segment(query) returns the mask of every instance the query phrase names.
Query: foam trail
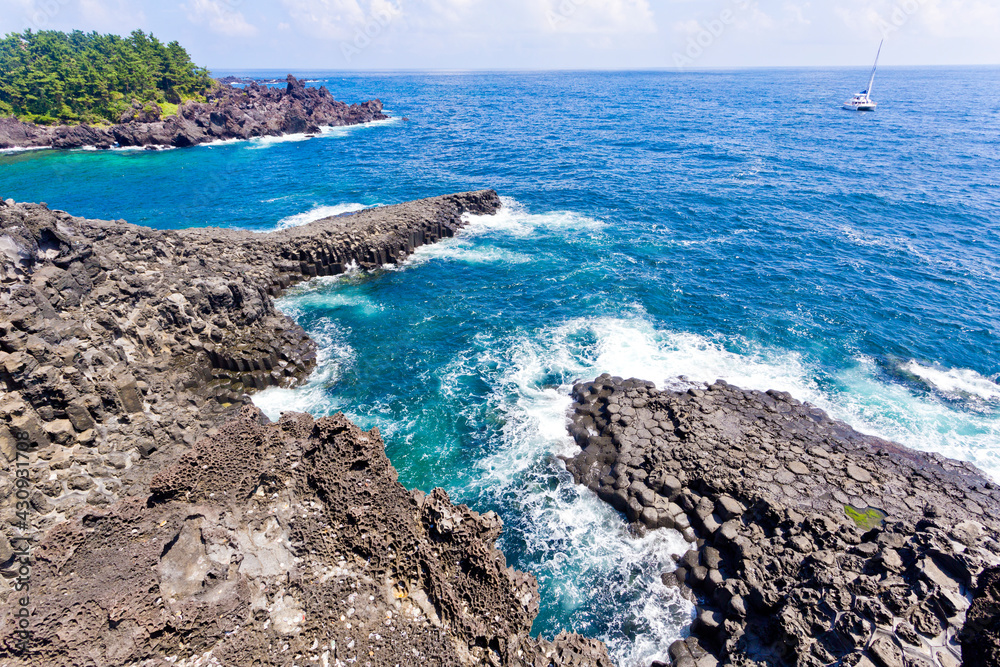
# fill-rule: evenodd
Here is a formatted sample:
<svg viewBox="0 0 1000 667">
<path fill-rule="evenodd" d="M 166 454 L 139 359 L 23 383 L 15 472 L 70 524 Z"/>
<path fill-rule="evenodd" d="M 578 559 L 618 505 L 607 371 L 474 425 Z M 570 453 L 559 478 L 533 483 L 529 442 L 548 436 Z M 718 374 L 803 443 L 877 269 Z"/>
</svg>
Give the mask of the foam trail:
<svg viewBox="0 0 1000 667">
<path fill-rule="evenodd" d="M 478 461 L 478 477 L 472 481 L 470 490 L 512 508 L 503 540 L 520 542 L 524 555 L 518 566 L 531 570 L 539 580 L 547 607 L 559 609 L 558 618 L 548 620 L 547 634 L 567 629 L 602 638 L 619 666 L 634 667 L 668 659 L 667 650 L 691 621 L 693 607 L 660 581 L 661 573 L 675 569 L 673 557 L 690 548 L 677 531 L 653 531 L 641 539 L 632 534 L 622 516 L 584 487 L 576 485 L 557 456 L 579 451 L 566 430 L 570 383 L 574 376 L 591 374 L 594 369 L 583 346 L 576 345 L 572 335 L 577 323 L 533 335 L 521 333 L 512 340 L 489 341 L 482 338 L 479 358 L 465 363 L 502 369 L 489 401 L 506 417 L 493 453 Z M 474 374 L 477 369 L 469 367 L 463 373 Z"/>
<path fill-rule="evenodd" d="M 930 366 L 921 364 L 914 359 L 902 366 L 903 370 L 917 377 L 928 386 L 941 392 L 946 395 L 958 398 L 974 397 L 987 401 L 1000 401 L 1000 384 L 970 369 L 949 369 L 936 366 Z"/>
<path fill-rule="evenodd" d="M 316 206 L 308 211 L 286 217 L 278 221 L 275 227 L 276 230 L 280 230 L 303 225 L 329 217 L 359 211 L 369 207 L 363 204 L 357 203 L 344 203 L 344 204 Z"/>
<path fill-rule="evenodd" d="M 467 223 L 461 234 L 469 237 L 484 236 L 513 236 L 519 238 L 525 238 L 546 230 L 562 233 L 568 231 L 596 231 L 605 227 L 603 222 L 574 212 L 560 211 L 541 214 L 529 213 L 524 205 L 509 197 L 501 197 L 503 206 L 497 213 L 490 215 L 467 214 L 463 216 Z"/>
<path fill-rule="evenodd" d="M 273 145 L 283 143 L 293 143 L 306 141 L 317 136 L 313 134 L 299 133 L 290 133 L 290 134 L 271 136 L 258 137 L 248 140 L 248 149 L 255 150 L 266 149 Z"/>
<path fill-rule="evenodd" d="M 45 146 L 39 146 L 35 147 L 22 147 L 0 148 L 0 154 L 14 154 L 24 152 L 42 150 L 52 150 L 51 147 Z"/>
<path fill-rule="evenodd" d="M 443 240 L 433 244 L 421 246 L 407 259 L 406 265 L 418 265 L 434 260 L 452 261 L 470 264 L 495 264 L 499 263 L 514 264 L 521 264 L 531 262 L 532 256 L 500 248 L 480 244 L 476 244 L 464 239 L 456 238 Z"/>
</svg>

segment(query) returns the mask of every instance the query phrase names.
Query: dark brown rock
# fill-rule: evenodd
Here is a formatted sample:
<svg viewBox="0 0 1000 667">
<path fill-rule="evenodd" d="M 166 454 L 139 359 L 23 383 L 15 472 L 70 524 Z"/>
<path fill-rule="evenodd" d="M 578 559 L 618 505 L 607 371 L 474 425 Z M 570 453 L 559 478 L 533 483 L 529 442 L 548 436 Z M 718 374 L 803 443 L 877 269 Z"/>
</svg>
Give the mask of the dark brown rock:
<svg viewBox="0 0 1000 667">
<path fill-rule="evenodd" d="M 286 288 L 317 273 L 328 275 L 343 271 L 349 263 L 371 270 L 386 262 L 398 263 L 413 249 L 405 243 L 415 231 L 434 239 L 453 235 L 461 228 L 463 213 L 492 213 L 501 205 L 495 193 L 490 191 L 449 196 L 364 211 L 269 234 L 227 229 L 156 231 L 118 222 L 83 220 L 39 205 L 5 203 L 0 209 L 0 246 L 11 251 L 0 253 L 0 391 L 0 428 L 4 460 L 14 456 L 17 442 L 30 444 L 32 479 L 45 479 L 62 519 L 85 506 L 83 487 L 63 490 L 64 481 L 90 471 L 76 461 L 53 470 L 41 468 L 43 461 L 78 446 L 91 448 L 97 461 L 127 478 L 124 486 L 102 489 L 92 500 L 120 497 L 123 488 L 145 489 L 150 478 L 242 403 L 244 395 L 271 386 L 292 386 L 312 370 L 316 357 L 315 345 L 294 322 L 276 310 L 272 298 Z M 143 459 L 143 465 L 127 466 L 121 457 Z M 16 499 L 11 495 L 0 499 L 0 510 Z M 13 481 L 13 469 L 0 472 L 1 477 Z"/>
<path fill-rule="evenodd" d="M 612 667 L 603 644 L 572 635 L 561 635 L 551 642 L 532 638 L 529 633 L 539 602 L 536 580 L 509 567 L 493 545 L 503 526 L 497 517 L 453 505 L 442 489 L 427 495 L 405 490 L 385 455 L 378 429 L 364 432 L 341 415 L 315 421 L 307 415 L 287 414 L 273 425 L 255 408 L 247 408 L 153 480 L 153 496 L 125 500 L 55 527 L 36 548 L 32 585 L 34 639 L 28 653 L 17 652 L 11 632 L 17 601 L 12 597 L 1 610 L 0 647 L 9 665 L 70 664 L 165 664 L 174 655 L 187 663 L 232 665 L 289 664 L 293 655 L 314 655 L 314 664 L 421 664 L 466 665 L 585 664 Z"/>
</svg>

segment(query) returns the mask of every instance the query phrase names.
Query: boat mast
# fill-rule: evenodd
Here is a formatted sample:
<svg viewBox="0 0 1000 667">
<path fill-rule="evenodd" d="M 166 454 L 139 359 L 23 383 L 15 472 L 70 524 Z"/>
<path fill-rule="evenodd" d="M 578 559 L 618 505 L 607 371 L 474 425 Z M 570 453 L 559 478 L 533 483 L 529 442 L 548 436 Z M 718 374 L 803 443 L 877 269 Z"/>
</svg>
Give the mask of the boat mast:
<svg viewBox="0 0 1000 667">
<path fill-rule="evenodd" d="M 873 85 L 881 49 L 884 42 L 884 38 L 880 43 L 874 65 L 873 66 L 869 83 L 865 93 L 870 99 L 871 92 Z"/>
</svg>

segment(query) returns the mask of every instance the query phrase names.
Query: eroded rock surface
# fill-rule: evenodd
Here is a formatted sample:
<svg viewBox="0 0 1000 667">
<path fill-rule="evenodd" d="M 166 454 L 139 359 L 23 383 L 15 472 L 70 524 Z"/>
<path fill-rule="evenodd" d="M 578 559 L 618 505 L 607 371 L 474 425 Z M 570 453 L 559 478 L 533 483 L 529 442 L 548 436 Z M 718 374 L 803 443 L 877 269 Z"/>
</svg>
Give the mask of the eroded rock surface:
<svg viewBox="0 0 1000 667">
<path fill-rule="evenodd" d="M 152 496 L 127 499 L 105 510 L 86 512 L 52 530 L 36 549 L 33 593 L 35 637 L 29 654 L 17 654 L 11 635 L 13 600 L 4 607 L 0 639 L 10 665 L 368 665 L 611 665 L 602 644 L 573 636 L 561 636 L 553 642 L 532 639 L 528 634 L 540 602 L 535 578 L 508 567 L 494 544 L 503 524 L 493 512 L 482 515 L 452 503 L 442 489 L 428 494 L 406 491 L 386 457 L 378 430 L 364 432 L 341 415 L 317 420 L 290 412 L 271 425 L 256 408 L 247 406 L 215 434 L 204 439 L 152 481 Z"/>
<path fill-rule="evenodd" d="M 315 365 L 315 345 L 296 324 L 276 310 L 271 297 L 301 279 L 400 262 L 417 247 L 456 234 L 466 213 L 491 214 L 501 206 L 495 191 L 480 191 L 361 211 L 270 234 L 220 229 L 157 231 L 118 222 L 85 220 L 38 205 L 0 201 L 0 435 L 4 468 L 0 476 L 0 662 L 5 665 L 229 665 L 506 665 L 612 667 L 602 643 L 565 633 L 548 642 L 528 636 L 539 602 L 535 578 L 508 567 L 494 543 L 502 527 L 499 517 L 452 504 L 444 492 L 406 491 L 386 457 L 378 430 L 364 432 L 341 415 L 315 421 L 307 415 L 287 414 L 274 425 L 247 402 L 247 394 L 262 387 L 296 383 Z M 31 555 L 28 649 L 16 632 L 24 593 L 12 590 L 21 564 L 20 519 L 14 502 L 29 489 L 28 532 L 38 538 Z"/>
<path fill-rule="evenodd" d="M 447 196 L 364 211 L 270 234 L 221 229 L 159 231 L 119 222 L 85 220 L 41 206 L 0 201 L 0 452 L 0 521 L 14 525 L 14 462 L 17 442 L 30 447 L 31 506 L 39 529 L 47 528 L 86 506 L 103 506 L 127 495 L 146 495 L 150 476 L 201 437 L 250 392 L 270 386 L 292 384 L 303 378 L 315 365 L 315 345 L 298 325 L 275 309 L 271 295 L 312 276 L 342 273 L 350 264 L 366 269 L 400 261 L 420 245 L 453 235 L 462 226 L 464 213 L 493 213 L 501 204 L 493 191 Z"/>
<path fill-rule="evenodd" d="M 604 376 L 575 386 L 571 431 L 583 451 L 566 463 L 576 479 L 623 512 L 640 529 L 675 528 L 695 545 L 663 579 L 693 593 L 699 606 L 691 637 L 671 646 L 672 663 L 681 667 L 727 665 L 807 666 L 952 667 L 962 663 L 959 635 L 981 572 L 1000 561 L 1000 494 L 995 484 L 973 466 L 864 435 L 781 392 L 746 391 L 720 382 L 683 391 L 659 391 L 649 382 Z M 976 605 L 977 632 L 966 634 L 996 643 L 996 584 L 995 575 L 981 584 Z"/>
<path fill-rule="evenodd" d="M 0 148 L 28 148 L 48 147 L 62 149 L 86 147 L 110 148 L 115 145 L 126 147 L 186 147 L 219 140 L 242 139 L 298 133 L 317 133 L 324 127 L 353 125 L 387 119 L 379 99 L 351 105 L 335 100 L 326 88 L 306 88 L 305 83 L 288 74 L 285 89 L 263 86 L 253 81 L 242 88 L 222 84 L 206 94 L 206 102 L 188 102 L 181 105 L 176 115 L 161 119 L 162 111 L 154 102 L 144 106 L 136 103 L 122 114 L 119 123 L 108 128 L 83 125 L 50 127 L 21 122 L 14 118 L 0 118 Z"/>
</svg>

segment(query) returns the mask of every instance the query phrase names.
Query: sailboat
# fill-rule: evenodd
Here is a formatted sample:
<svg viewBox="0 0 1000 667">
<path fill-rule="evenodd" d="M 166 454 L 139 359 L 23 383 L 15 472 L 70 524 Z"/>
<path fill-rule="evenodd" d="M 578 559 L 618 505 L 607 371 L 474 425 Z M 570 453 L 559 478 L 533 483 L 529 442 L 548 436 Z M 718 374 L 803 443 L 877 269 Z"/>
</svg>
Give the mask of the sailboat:
<svg viewBox="0 0 1000 667">
<path fill-rule="evenodd" d="M 870 98 L 878 63 L 879 57 L 884 40 L 880 43 L 867 88 L 859 93 L 856 94 L 850 99 L 844 103 L 844 108 L 849 110 L 864 111 L 875 111 L 877 103 Z"/>
</svg>

